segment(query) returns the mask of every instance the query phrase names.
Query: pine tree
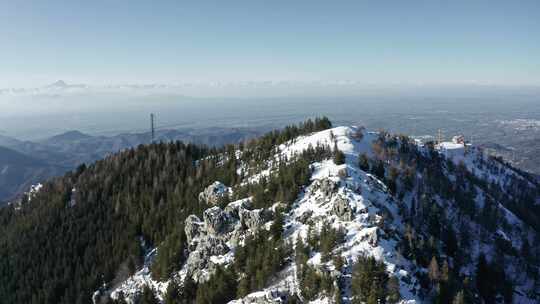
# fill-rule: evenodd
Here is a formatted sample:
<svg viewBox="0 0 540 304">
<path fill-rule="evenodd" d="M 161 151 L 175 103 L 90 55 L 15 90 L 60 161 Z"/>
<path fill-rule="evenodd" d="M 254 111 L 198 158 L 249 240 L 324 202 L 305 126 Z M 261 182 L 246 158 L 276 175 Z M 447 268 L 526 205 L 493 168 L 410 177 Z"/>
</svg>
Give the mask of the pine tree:
<svg viewBox="0 0 540 304">
<path fill-rule="evenodd" d="M 171 281 L 168 286 L 164 297 L 164 304 L 175 304 L 179 302 L 180 298 L 180 294 L 178 286 L 175 281 Z"/>
<path fill-rule="evenodd" d="M 379 178 L 379 179 L 384 180 L 385 175 L 385 171 L 384 164 L 380 159 L 379 161 L 377 161 L 376 165 L 373 169 L 372 167 L 372 173 Z"/>
<path fill-rule="evenodd" d="M 450 277 L 450 272 L 449 265 L 447 261 L 448 260 L 444 260 L 444 261 L 440 277 L 440 280 L 444 282 L 448 282 Z"/>
<path fill-rule="evenodd" d="M 493 303 L 495 296 L 495 287 L 492 281 L 493 279 L 491 276 L 491 270 L 489 265 L 483 253 L 481 253 L 478 258 L 476 273 L 476 286 L 479 293 L 482 298 L 488 303 Z"/>
<path fill-rule="evenodd" d="M 277 240 L 281 239 L 283 232 L 284 219 L 282 213 L 278 211 L 276 211 L 276 216 L 275 214 L 274 220 L 271 226 L 270 230 L 273 240 Z"/>
<path fill-rule="evenodd" d="M 333 159 L 335 164 L 337 165 L 341 165 L 345 163 L 345 155 L 342 151 L 338 149 L 337 142 L 335 142 L 334 145 L 334 155 Z"/>
<path fill-rule="evenodd" d="M 365 171 L 369 171 L 370 167 L 369 164 L 369 160 L 366 154 L 364 153 L 362 153 L 359 157 L 359 168 Z"/>
<path fill-rule="evenodd" d="M 401 298 L 399 281 L 396 276 L 391 276 L 388 281 L 387 287 L 388 293 L 388 299 L 389 303 L 393 304 L 394 303 L 398 303 Z"/>
<path fill-rule="evenodd" d="M 154 293 L 151 288 L 147 285 L 144 286 L 139 303 L 140 304 L 159 304 L 159 300 L 156 297 Z"/>
<path fill-rule="evenodd" d="M 454 297 L 453 301 L 452 299 L 452 304 L 465 304 L 465 298 L 464 291 L 462 290 L 460 290 Z"/>
<path fill-rule="evenodd" d="M 437 260 L 435 256 L 433 256 L 429 265 L 428 273 L 429 277 L 430 281 L 431 279 L 432 284 L 434 284 L 438 282 L 440 278 L 440 274 L 439 267 Z"/>
</svg>

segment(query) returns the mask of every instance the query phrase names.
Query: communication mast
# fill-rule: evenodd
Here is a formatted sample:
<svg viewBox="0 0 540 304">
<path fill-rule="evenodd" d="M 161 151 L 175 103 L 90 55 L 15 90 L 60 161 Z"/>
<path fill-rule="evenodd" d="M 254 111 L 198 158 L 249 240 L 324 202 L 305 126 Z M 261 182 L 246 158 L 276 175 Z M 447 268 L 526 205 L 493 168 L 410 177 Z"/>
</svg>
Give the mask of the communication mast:
<svg viewBox="0 0 540 304">
<path fill-rule="evenodd" d="M 150 114 L 151 126 L 151 138 L 152 142 L 153 142 L 155 138 L 155 134 L 154 119 L 154 114 L 152 113 Z"/>
<path fill-rule="evenodd" d="M 442 136 L 441 129 L 438 129 L 438 144 L 441 144 L 442 142 Z"/>
</svg>

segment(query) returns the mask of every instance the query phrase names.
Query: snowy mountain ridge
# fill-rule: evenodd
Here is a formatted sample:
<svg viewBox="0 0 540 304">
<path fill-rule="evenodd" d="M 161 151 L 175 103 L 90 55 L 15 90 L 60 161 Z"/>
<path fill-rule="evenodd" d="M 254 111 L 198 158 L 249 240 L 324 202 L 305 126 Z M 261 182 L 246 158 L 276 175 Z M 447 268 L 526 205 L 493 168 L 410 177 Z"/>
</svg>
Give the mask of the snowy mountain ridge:
<svg viewBox="0 0 540 304">
<path fill-rule="evenodd" d="M 169 283 L 183 285 L 188 277 L 199 283 L 207 281 L 219 266 L 229 267 L 234 263 L 236 251 L 246 239 L 261 229 L 269 231 L 279 212 L 283 211 L 283 240 L 294 247 L 299 240 L 308 241 L 312 234 L 320 234 L 329 227 L 344 234 L 343 239 L 329 251 L 344 261 L 340 268 L 336 259 L 326 259 L 321 251 L 312 250 L 306 263 L 320 274 L 332 277 L 338 296 L 323 292 L 309 301 L 302 294 L 298 266 L 294 261 L 294 254 L 288 259 L 285 265 L 266 287 L 229 302 L 235 304 L 258 303 L 286 303 L 295 298 L 301 302 L 318 303 L 336 303 L 336 298 L 345 303 L 354 302 L 352 283 L 354 263 L 361 257 L 372 257 L 383 263 L 388 276 L 397 279 L 400 299 L 399 303 L 429 303 L 429 294 L 425 293 L 425 277 L 433 271 L 406 256 L 403 246 L 411 237 L 410 221 L 421 200 L 420 180 L 426 179 L 430 171 L 415 172 L 413 178 L 417 182 L 406 191 L 394 192 L 385 179 L 359 167 L 359 155 L 363 154 L 372 159 L 380 156 L 376 143 L 382 139 L 397 140 L 396 149 L 400 149 L 406 145 L 389 135 L 373 132 L 366 132 L 357 127 L 337 127 L 297 138 L 279 146 L 274 159 L 268 160 L 269 168 L 243 178 L 246 183 L 255 183 L 271 174 L 281 159 L 294 157 L 309 148 L 319 145 L 337 148 L 345 155 L 344 163 L 338 164 L 332 159 L 311 163 L 311 179 L 301 192 L 290 208 L 282 208 L 277 200 L 271 208 L 254 209 L 251 196 L 219 206 L 217 198 L 211 202 L 215 206 L 204 211 L 202 220 L 193 214 L 185 221 L 185 232 L 189 243 L 186 261 L 180 271 L 164 282 L 155 281 L 150 275 L 150 266 L 159 248 L 148 249 L 143 268 L 117 286 L 105 286 L 94 294 L 94 303 L 104 294 L 109 294 L 114 299 L 124 298 L 129 303 L 135 303 L 145 286 L 150 286 L 160 300 L 164 301 Z M 477 257 L 484 252 L 489 259 L 495 259 L 494 241 L 501 239 L 517 250 L 523 247 L 523 239 L 533 242 L 538 236 L 534 230 L 500 202 L 496 202 L 496 211 L 506 222 L 493 233 L 485 230 L 474 216 L 468 218 L 449 200 L 438 193 L 433 193 L 433 202 L 443 213 L 453 231 L 470 231 L 470 258 L 460 258 L 458 273 L 467 276 L 473 273 Z M 471 147 L 462 154 L 447 156 L 446 166 L 462 167 L 480 180 L 503 187 L 518 187 L 512 183 L 517 179 L 534 186 L 531 182 L 514 170 L 492 161 L 478 149 Z M 520 270 L 520 263 L 517 257 L 502 255 L 509 266 L 504 269 L 515 285 L 513 297 L 515 303 L 536 303 L 538 297 L 534 280 Z M 464 186 L 476 196 L 470 198 L 477 209 L 483 208 L 491 196 L 478 186 Z M 420 143 L 414 143 L 420 155 L 430 158 L 433 151 L 444 157 L 444 152 Z M 235 187 L 217 182 L 212 185 L 218 194 L 233 193 Z M 457 257 L 450 256 L 446 247 L 442 256 L 451 267 L 458 264 Z M 447 167 L 446 172 L 448 180 L 459 183 L 461 171 L 452 172 Z M 213 191 L 200 194 L 200 199 L 208 200 Z M 405 184 L 399 180 L 394 188 L 405 189 Z M 384 165 L 392 165 L 394 157 L 390 155 Z"/>
</svg>

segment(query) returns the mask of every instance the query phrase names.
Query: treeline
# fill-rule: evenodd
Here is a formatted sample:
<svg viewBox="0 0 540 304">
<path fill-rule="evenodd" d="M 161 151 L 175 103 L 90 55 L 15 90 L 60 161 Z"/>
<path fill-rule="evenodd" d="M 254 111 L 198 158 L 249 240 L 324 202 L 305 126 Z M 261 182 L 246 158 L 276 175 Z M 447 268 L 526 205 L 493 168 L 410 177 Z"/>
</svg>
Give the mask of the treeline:
<svg viewBox="0 0 540 304">
<path fill-rule="evenodd" d="M 248 163 L 252 173 L 258 172 L 268 166 L 268 160 L 279 151 L 279 145 L 280 145 L 292 140 L 299 136 L 309 134 L 315 132 L 324 130 L 332 127 L 332 124 L 327 117 L 321 117 L 314 120 L 309 119 L 305 122 L 295 125 L 288 126 L 281 130 L 277 130 L 270 132 L 259 138 L 251 140 L 246 143 L 241 156 L 241 160 L 245 163 Z"/>
<path fill-rule="evenodd" d="M 499 294 L 509 304 L 512 300 L 512 284 L 504 272 L 506 261 L 505 256 L 520 257 L 526 264 L 525 268 L 533 276 L 538 277 L 537 265 L 540 261 L 532 256 L 529 241 L 525 236 L 522 241 L 524 248 L 516 250 L 509 241 L 497 236 L 491 244 L 495 247 L 493 258 L 499 263 L 486 263 L 472 264 L 488 275 L 480 275 L 480 270 L 473 277 L 466 277 L 460 273 L 461 267 L 475 262 L 469 255 L 472 249 L 471 222 L 481 226 L 480 237 L 485 239 L 499 229 L 508 229 L 510 225 L 499 206 L 498 202 L 516 214 L 528 224 L 538 231 L 538 212 L 533 203 L 538 195 L 538 187 L 531 186 L 526 179 L 511 175 L 503 181 L 504 185 L 486 182 L 487 178 L 479 178 L 469 171 L 463 163 L 455 164 L 435 151 L 433 145 L 427 144 L 425 152 L 419 150 L 417 145 L 408 137 L 400 135 L 394 137 L 382 131 L 373 145 L 374 157 L 370 158 L 365 155 L 359 155 L 358 165 L 362 169 L 371 173 L 386 183 L 390 192 L 401 202 L 407 193 L 413 194 L 410 205 L 399 204 L 400 212 L 406 222 L 406 231 L 398 247 L 400 253 L 420 266 L 429 269 L 429 274 L 417 273 L 422 287 L 421 297 L 439 303 L 469 303 L 476 292 L 488 303 Z M 473 161 L 486 171 L 499 176 L 504 173 L 499 167 L 499 163 L 487 162 L 482 156 Z M 449 223 L 446 210 L 449 206 L 440 206 L 437 199 L 442 199 L 456 209 L 458 217 Z M 476 203 L 479 188 L 487 194 L 481 207 Z M 483 286 L 491 286 L 490 292 L 482 292 Z"/>
<path fill-rule="evenodd" d="M 301 134 L 305 134 L 332 126 L 327 118 L 321 118 L 275 132 L 247 144 L 210 149 L 206 147 L 178 142 L 172 143 L 158 143 L 142 146 L 112 155 L 89 166 L 84 165 L 62 177 L 50 181 L 34 196 L 23 201 L 21 210 L 15 210 L 13 206 L 0 209 L 0 299 L 7 303 L 91 303 L 92 293 L 106 283 L 110 286 L 123 280 L 141 266 L 144 251 L 140 242 L 145 241 L 147 247 L 159 246 L 156 262 L 152 267 L 153 277 L 163 280 L 180 268 L 185 258 L 184 219 L 191 214 L 201 215 L 202 211 L 208 207 L 198 202 L 198 194 L 207 186 L 218 179 L 228 185 L 236 185 L 242 177 L 236 174 L 241 162 L 250 165 L 261 161 L 260 156 L 273 153 L 276 145 Z M 293 193 L 299 192 L 299 179 L 304 180 L 307 173 L 305 164 L 291 171 L 291 176 L 277 182 L 283 190 L 283 199 L 291 201 Z M 292 187 L 292 191 L 285 193 L 285 187 Z M 314 148 L 311 153 L 316 155 L 320 152 Z"/>
<path fill-rule="evenodd" d="M 297 198 L 299 193 L 302 189 L 310 180 L 311 172 L 310 164 L 317 161 L 321 161 L 332 156 L 332 152 L 330 147 L 318 145 L 314 147 L 310 146 L 299 155 L 295 155 L 290 159 L 283 158 L 279 159 L 276 166 L 272 170 L 268 177 L 262 177 L 257 183 L 249 183 L 234 190 L 236 199 L 252 196 L 252 204 L 254 208 L 266 208 L 277 202 L 283 203 L 289 207 Z"/>
</svg>

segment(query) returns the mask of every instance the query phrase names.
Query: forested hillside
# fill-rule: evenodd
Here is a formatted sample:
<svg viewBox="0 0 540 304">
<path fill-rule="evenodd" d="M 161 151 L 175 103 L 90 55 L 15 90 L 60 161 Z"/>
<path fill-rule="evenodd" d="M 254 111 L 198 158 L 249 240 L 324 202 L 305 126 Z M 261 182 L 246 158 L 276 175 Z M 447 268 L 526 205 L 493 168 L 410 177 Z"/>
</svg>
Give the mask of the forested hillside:
<svg viewBox="0 0 540 304">
<path fill-rule="evenodd" d="M 317 119 L 298 126 L 286 128 L 282 131 L 272 133 L 246 144 L 250 151 L 239 159 L 235 157 L 237 149 L 244 149 L 244 145 L 230 146 L 219 149 L 180 143 L 159 143 L 137 147 L 108 157 L 89 166 L 82 165 L 74 171 L 44 184 L 43 188 L 31 197 L 25 198 L 20 206 L 12 206 L 0 209 L 0 300 L 7 303 L 90 303 L 93 291 L 106 282 L 120 281 L 133 272 L 142 264 L 143 255 L 139 240 L 144 239 L 148 246 L 156 246 L 164 241 L 171 242 L 183 231 L 183 221 L 190 214 L 201 214 L 207 206 L 199 203 L 198 196 L 204 187 L 216 180 L 234 185 L 241 177 L 235 173 L 240 161 L 256 164 L 269 155 L 271 147 L 300 135 L 331 127 L 327 119 Z M 174 251 L 181 252 L 183 248 L 179 247 Z"/>
<path fill-rule="evenodd" d="M 356 127 L 333 127 L 326 117 L 276 131 L 242 144 L 216 148 L 177 143 L 145 145 L 114 155 L 44 184 L 40 190 L 28 194 L 20 205 L 0 209 L 0 298 L 7 303 L 228 303 L 441 303 L 534 303 L 539 301 L 540 211 L 540 187 L 533 177 L 471 146 L 459 157 L 445 155 L 434 143 L 419 143 L 406 136 L 367 131 Z"/>
</svg>

